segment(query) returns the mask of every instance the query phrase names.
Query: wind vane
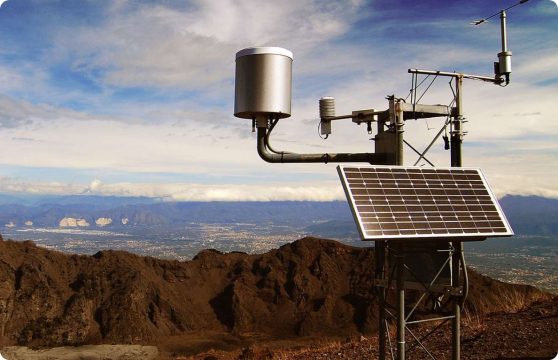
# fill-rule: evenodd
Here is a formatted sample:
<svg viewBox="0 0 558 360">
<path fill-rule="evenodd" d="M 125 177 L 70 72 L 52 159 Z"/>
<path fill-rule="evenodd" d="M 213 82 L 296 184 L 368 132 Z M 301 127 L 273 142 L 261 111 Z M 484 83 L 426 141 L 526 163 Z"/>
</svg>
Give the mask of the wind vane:
<svg viewBox="0 0 558 360">
<path fill-rule="evenodd" d="M 496 16 L 502 12 L 504 12 L 512 8 L 525 3 L 529 1 L 530 0 L 520 0 L 519 2 L 500 11 L 495 13 L 490 16 L 486 18 L 481 20 L 477 20 L 470 23 L 472 25 L 479 25 L 483 23 L 488 22 L 488 20 Z M 556 3 L 558 0 L 551 0 L 554 1 Z"/>
</svg>

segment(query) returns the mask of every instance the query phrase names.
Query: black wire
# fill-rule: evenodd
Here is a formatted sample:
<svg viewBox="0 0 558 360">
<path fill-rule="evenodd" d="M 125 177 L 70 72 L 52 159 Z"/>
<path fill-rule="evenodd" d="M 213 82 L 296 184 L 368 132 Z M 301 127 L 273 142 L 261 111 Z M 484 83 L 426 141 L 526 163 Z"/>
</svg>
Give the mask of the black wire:
<svg viewBox="0 0 558 360">
<path fill-rule="evenodd" d="M 423 153 L 419 155 L 419 160 L 418 158 L 414 165 L 415 166 L 423 159 L 427 160 L 426 159 L 426 155 L 428 152 L 430 148 L 434 143 L 440 136 L 443 130 L 447 136 L 447 126 L 451 124 L 451 113 L 448 113 L 443 126 L 440 130 L 434 137 L 433 139 L 428 146 L 423 152 Z M 451 108 L 452 107 L 456 100 L 454 95 L 454 98 L 447 107 Z"/>
<path fill-rule="evenodd" d="M 405 101 L 408 99 L 409 95 L 410 95 L 424 83 L 431 75 L 429 74 L 417 85 L 414 88 L 410 89 L 410 91 L 406 98 L 405 97 Z M 414 73 L 412 74 L 416 77 L 415 82 L 415 84 L 417 79 L 418 81 L 418 74 Z M 413 83 L 412 86 L 413 88 Z M 415 98 L 416 100 L 416 95 Z"/>
<path fill-rule="evenodd" d="M 419 98 L 417 101 L 417 103 L 420 102 L 420 101 L 424 95 L 425 95 L 437 78 L 438 76 L 438 74 L 436 74 L 434 78 L 430 83 L 423 93 Z"/>
<path fill-rule="evenodd" d="M 456 98 L 457 95 L 453 87 L 452 82 L 453 82 L 452 80 L 454 79 L 451 79 L 448 83 L 452 92 L 453 96 L 453 101 L 451 102 L 454 102 Z"/>
<path fill-rule="evenodd" d="M 463 287 L 463 294 L 461 298 L 460 305 L 462 309 L 463 309 L 465 302 L 466 299 L 469 293 L 469 279 L 466 266 L 464 254 L 464 251 L 460 251 L 460 258 L 462 265 L 463 278 L 464 282 Z"/>
<path fill-rule="evenodd" d="M 430 74 L 428 75 L 418 84 L 416 88 L 418 89 L 418 87 L 420 87 L 424 82 L 425 81 L 431 76 Z M 418 77 L 418 74 L 415 75 Z"/>
<path fill-rule="evenodd" d="M 411 103 L 413 106 L 413 116 L 414 120 L 417 120 L 415 111 L 416 107 L 416 105 L 422 98 L 426 93 L 432 85 L 436 79 L 438 75 L 437 74 L 417 101 L 417 92 L 418 88 L 432 75 L 428 74 L 419 84 L 418 81 L 418 73 L 413 73 L 412 75 L 412 79 L 411 88 L 409 93 L 405 99 L 402 101 L 406 102 L 410 95 L 411 97 Z"/>
<path fill-rule="evenodd" d="M 324 137 L 322 136 L 320 131 L 322 123 L 321 120 L 318 124 L 318 129 L 317 127 L 318 132 L 318 136 L 323 140 L 326 140 L 328 138 L 329 134 L 325 134 L 327 135 Z"/>
<path fill-rule="evenodd" d="M 268 131 L 264 139 L 264 143 L 267 148 L 272 152 L 276 154 L 291 154 L 288 152 L 283 152 L 285 151 L 279 152 L 273 149 L 269 142 L 269 138 L 271 134 L 271 133 L 277 124 L 279 120 L 280 119 L 276 119 L 274 120 L 272 119 L 270 123 L 270 126 Z"/>
</svg>

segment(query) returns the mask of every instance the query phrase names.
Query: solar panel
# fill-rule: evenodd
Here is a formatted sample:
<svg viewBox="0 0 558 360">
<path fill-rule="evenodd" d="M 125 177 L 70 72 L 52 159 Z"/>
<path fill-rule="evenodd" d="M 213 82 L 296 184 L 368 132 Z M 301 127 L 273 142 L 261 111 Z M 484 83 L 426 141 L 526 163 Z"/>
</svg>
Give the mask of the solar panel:
<svg viewBox="0 0 558 360">
<path fill-rule="evenodd" d="M 361 236 L 362 240 L 432 239 L 459 238 L 459 240 L 476 240 L 497 236 L 512 236 L 513 232 L 480 169 L 472 168 L 426 168 L 391 166 L 359 166 L 339 165 L 338 172 Z"/>
</svg>

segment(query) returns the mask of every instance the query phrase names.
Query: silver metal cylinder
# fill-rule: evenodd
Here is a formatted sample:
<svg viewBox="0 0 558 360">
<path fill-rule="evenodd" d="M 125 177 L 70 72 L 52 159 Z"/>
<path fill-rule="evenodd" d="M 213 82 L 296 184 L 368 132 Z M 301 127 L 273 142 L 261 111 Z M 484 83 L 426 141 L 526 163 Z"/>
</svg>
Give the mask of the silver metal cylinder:
<svg viewBox="0 0 558 360">
<path fill-rule="evenodd" d="M 508 51 L 507 46 L 507 36 L 506 17 L 506 13 L 503 9 L 500 14 L 501 26 L 501 44 L 502 52 L 504 53 Z"/>
<path fill-rule="evenodd" d="M 290 117 L 291 111 L 292 68 L 293 54 L 288 50 L 277 47 L 256 47 L 240 50 L 236 55 L 235 98 L 234 116 L 251 119 L 261 116 L 280 118 Z"/>
<path fill-rule="evenodd" d="M 335 99 L 332 97 L 322 97 L 319 101 L 319 109 L 320 119 L 324 120 L 328 117 L 335 117 Z"/>
<path fill-rule="evenodd" d="M 502 75 L 511 73 L 511 59 L 512 53 L 509 51 L 505 51 L 507 52 L 502 52 L 498 54 L 499 61 L 499 65 L 498 69 L 500 74 Z"/>
</svg>

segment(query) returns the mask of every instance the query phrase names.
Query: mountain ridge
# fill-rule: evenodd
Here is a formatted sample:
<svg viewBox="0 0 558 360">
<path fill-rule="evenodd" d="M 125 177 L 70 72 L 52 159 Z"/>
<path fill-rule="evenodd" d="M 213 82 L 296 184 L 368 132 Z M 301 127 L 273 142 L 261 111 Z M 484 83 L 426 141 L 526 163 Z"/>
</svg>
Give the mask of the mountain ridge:
<svg viewBox="0 0 558 360">
<path fill-rule="evenodd" d="M 191 260 L 183 262 L 143 257 L 120 251 L 102 251 L 91 256 L 66 254 L 38 247 L 31 242 L 0 241 L 0 345 L 18 344 L 36 347 L 104 343 L 154 344 L 174 336 L 185 336 L 192 333 L 220 333 L 235 337 L 254 334 L 280 339 L 308 336 L 350 336 L 373 333 L 376 327 L 376 302 L 373 287 L 374 252 L 372 248 L 354 248 L 331 240 L 304 238 L 262 254 L 224 253 L 214 250 L 204 250 Z M 549 299 L 550 295 L 529 286 L 505 284 L 472 271 L 468 308 L 480 314 L 503 310 L 520 300 L 523 305 L 542 299 Z"/>
</svg>

